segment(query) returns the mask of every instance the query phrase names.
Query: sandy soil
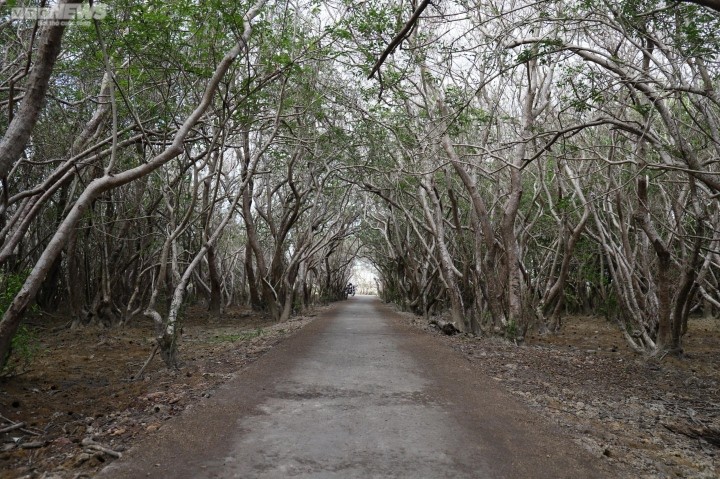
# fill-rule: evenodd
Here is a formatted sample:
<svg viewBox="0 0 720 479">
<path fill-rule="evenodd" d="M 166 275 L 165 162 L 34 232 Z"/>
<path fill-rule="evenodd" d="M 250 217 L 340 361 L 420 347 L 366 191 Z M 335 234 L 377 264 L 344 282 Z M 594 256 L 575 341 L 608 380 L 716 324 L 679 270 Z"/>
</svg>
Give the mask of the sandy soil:
<svg viewBox="0 0 720 479">
<path fill-rule="evenodd" d="M 0 433 L 0 478 L 76 478 L 89 477 L 128 448 L 132 443 L 162 428 L 163 423 L 193 404 L 211 397 L 217 387 L 227 381 L 237 371 L 310 322 L 311 317 L 299 318 L 279 325 L 243 310 L 230 311 L 219 321 L 208 320 L 202 308 L 188 310 L 180 351 L 182 363 L 181 371 L 168 371 L 158 356 L 151 362 L 141 380 L 134 379 L 153 349 L 153 331 L 148 321 L 141 318 L 135 324 L 121 328 L 90 327 L 71 331 L 66 319 L 32 319 L 27 323 L 40 340 L 40 349 L 27 369 L 14 377 L 0 379 L 0 430 L 24 424 L 22 428 Z"/>
<path fill-rule="evenodd" d="M 541 415 L 562 427 L 578 443 L 594 454 L 631 472 L 633 478 L 720 478 L 720 319 L 692 319 L 684 343 L 686 356 L 683 360 L 668 356 L 662 359 L 641 357 L 629 349 L 615 326 L 597 317 L 570 317 L 559 335 L 529 337 L 527 345 L 518 346 L 499 339 L 478 338 L 462 335 L 446 336 L 429 326 L 423 319 L 404 313 L 407 321 L 448 343 L 465 354 L 469 362 L 503 385 Z"/>
</svg>

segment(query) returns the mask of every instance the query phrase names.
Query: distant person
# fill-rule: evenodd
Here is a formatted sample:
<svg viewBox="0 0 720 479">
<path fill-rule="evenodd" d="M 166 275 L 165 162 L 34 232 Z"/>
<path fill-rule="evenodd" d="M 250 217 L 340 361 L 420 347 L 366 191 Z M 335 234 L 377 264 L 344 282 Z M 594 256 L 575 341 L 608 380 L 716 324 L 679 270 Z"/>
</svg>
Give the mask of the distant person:
<svg viewBox="0 0 720 479">
<path fill-rule="evenodd" d="M 355 294 L 355 286 L 350 282 L 349 282 L 345 289 L 345 293 L 349 296 L 354 296 Z"/>
</svg>

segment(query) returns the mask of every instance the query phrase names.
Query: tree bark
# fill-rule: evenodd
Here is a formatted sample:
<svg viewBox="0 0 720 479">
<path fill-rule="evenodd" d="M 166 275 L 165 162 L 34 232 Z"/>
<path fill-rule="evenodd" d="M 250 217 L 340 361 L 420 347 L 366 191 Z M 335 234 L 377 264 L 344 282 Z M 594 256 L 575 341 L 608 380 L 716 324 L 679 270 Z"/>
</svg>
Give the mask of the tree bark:
<svg viewBox="0 0 720 479">
<path fill-rule="evenodd" d="M 123 185 L 149 174 L 184 152 L 184 141 L 192 129 L 207 111 L 222 80 L 236 58 L 245 50 L 251 31 L 251 22 L 267 0 L 258 0 L 245 15 L 245 30 L 240 40 L 221 60 L 208 82 L 200 102 L 193 112 L 189 115 L 174 135 L 172 143 L 162 152 L 146 163 L 113 175 L 108 174 L 91 182 L 82 193 L 51 239 L 33 268 L 20 291 L 13 300 L 0 321 L 0 369 L 4 364 L 9 352 L 12 338 L 17 330 L 25 312 L 35 297 L 39 288 L 56 258 L 64 247 L 71 233 L 92 202 L 106 191 Z"/>
<path fill-rule="evenodd" d="M 39 48 L 31 71 L 23 101 L 18 111 L 14 116 L 0 143 L 0 179 L 6 181 L 9 173 L 14 165 L 20 158 L 23 152 L 41 112 L 47 92 L 50 78 L 61 49 L 61 40 L 65 30 L 64 22 L 48 22 L 44 27 L 39 40 Z M 57 9 L 69 4 L 79 4 L 83 1 L 71 0 L 63 0 L 58 3 Z"/>
<path fill-rule="evenodd" d="M 211 317 L 217 318 L 220 316 L 222 308 L 222 284 L 217 266 L 217 261 L 215 249 L 214 245 L 210 245 L 207 252 L 207 256 L 209 275 L 210 289 L 211 287 L 208 306 L 208 310 Z"/>
</svg>

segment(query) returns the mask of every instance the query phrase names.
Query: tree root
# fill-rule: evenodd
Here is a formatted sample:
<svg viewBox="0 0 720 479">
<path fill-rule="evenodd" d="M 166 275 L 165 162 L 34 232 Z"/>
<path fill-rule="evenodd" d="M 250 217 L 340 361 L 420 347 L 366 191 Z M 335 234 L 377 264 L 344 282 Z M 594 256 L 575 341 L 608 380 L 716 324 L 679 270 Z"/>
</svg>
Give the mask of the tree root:
<svg viewBox="0 0 720 479">
<path fill-rule="evenodd" d="M 156 354 L 159 348 L 159 343 L 156 343 L 156 344 L 152 351 L 150 355 L 134 378 L 136 380 L 140 380 L 143 376 L 146 368 L 152 360 Z"/>
<path fill-rule="evenodd" d="M 100 444 L 94 441 L 90 438 L 86 438 L 82 440 L 81 444 L 87 452 L 99 452 L 115 458 L 119 458 L 123 455 L 119 452 L 115 451 Z"/>
<path fill-rule="evenodd" d="M 442 332 L 447 335 L 453 335 L 461 331 L 456 327 L 454 323 L 443 320 L 437 319 L 430 319 L 429 324 L 434 326 Z"/>
</svg>

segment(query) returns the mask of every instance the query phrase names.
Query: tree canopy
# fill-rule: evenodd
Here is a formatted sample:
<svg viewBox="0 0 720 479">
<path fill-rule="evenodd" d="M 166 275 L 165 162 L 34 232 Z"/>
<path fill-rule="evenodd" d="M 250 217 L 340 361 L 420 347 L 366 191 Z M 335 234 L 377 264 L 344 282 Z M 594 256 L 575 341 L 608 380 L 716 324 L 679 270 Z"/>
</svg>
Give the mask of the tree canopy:
<svg viewBox="0 0 720 479">
<path fill-rule="evenodd" d="M 3 288 L 0 357 L 6 360 L 15 333 L 29 308 L 66 311 L 77 325 L 152 320 L 163 359 L 175 366 L 177 334 L 185 303 L 204 301 L 214 316 L 233 304 L 247 304 L 282 321 L 313 303 L 342 299 L 356 259 L 363 258 L 377 269 L 380 296 L 420 315 L 446 314 L 459 330 L 520 340 L 529 330 L 556 331 L 567 313 L 596 313 L 617 324 L 634 350 L 648 354 L 680 353 L 690 313 L 720 310 L 720 237 L 718 161 L 720 157 L 720 17 L 717 2 L 555 0 L 406 2 L 401 0 L 317 1 L 168 2 L 125 0 L 111 4 L 103 17 L 59 23 L 18 18 L 7 5 L 0 12 L 0 181 L 0 281 Z M 14 2 L 13 8 L 40 6 L 35 2 Z M 62 0 L 56 8 L 80 2 Z"/>
</svg>

